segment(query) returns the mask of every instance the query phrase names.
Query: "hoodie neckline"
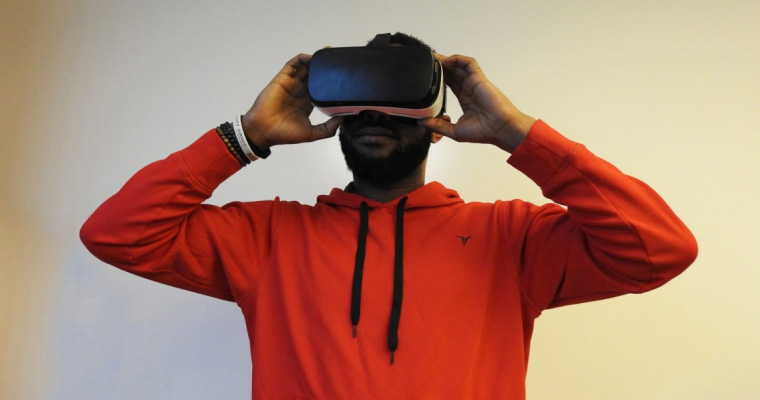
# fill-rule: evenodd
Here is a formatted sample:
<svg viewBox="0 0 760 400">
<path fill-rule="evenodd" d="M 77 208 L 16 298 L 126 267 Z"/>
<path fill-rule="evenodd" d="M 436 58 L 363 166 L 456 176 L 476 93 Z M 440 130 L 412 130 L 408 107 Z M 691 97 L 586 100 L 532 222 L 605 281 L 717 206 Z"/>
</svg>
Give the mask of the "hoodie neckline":
<svg viewBox="0 0 760 400">
<path fill-rule="evenodd" d="M 407 197 L 405 209 L 426 208 L 445 206 L 463 202 L 458 193 L 454 190 L 447 188 L 440 183 L 435 181 L 426 184 L 414 190 L 387 203 L 381 203 L 365 197 L 357 193 L 347 191 L 351 184 L 344 189 L 335 188 L 327 195 L 320 195 L 317 199 L 317 203 L 325 203 L 334 206 L 341 207 L 345 207 L 358 210 L 364 201 L 370 209 L 386 207 L 395 208 L 401 198 Z"/>
</svg>

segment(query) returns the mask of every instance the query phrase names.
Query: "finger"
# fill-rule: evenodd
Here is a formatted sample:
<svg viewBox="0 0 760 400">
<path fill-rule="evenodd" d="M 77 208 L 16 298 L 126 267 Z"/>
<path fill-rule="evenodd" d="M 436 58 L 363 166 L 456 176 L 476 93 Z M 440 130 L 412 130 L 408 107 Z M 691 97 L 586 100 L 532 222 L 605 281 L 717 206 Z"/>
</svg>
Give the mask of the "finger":
<svg viewBox="0 0 760 400">
<path fill-rule="evenodd" d="M 458 97 L 461 95 L 467 96 L 472 94 L 481 84 L 490 82 L 474 58 L 462 56 L 453 56 L 448 59 L 451 69 L 446 82 Z"/>
<path fill-rule="evenodd" d="M 474 73 L 480 71 L 481 69 L 476 59 L 471 57 L 456 54 L 445 58 L 442 63 L 453 70 L 459 70 L 463 72 L 470 73 Z"/>
<path fill-rule="evenodd" d="M 453 137 L 455 125 L 448 121 L 444 119 L 440 118 L 428 118 L 424 119 L 417 120 L 417 124 L 431 130 L 436 133 L 439 133 L 445 136 L 449 137 Z"/>
<path fill-rule="evenodd" d="M 444 78 L 447 85 L 452 88 L 454 93 L 458 94 L 460 91 L 464 81 L 470 74 L 468 71 L 468 67 L 469 61 L 464 56 L 456 55 L 452 55 L 441 60 L 441 64 L 444 70 Z"/>
<path fill-rule="evenodd" d="M 339 127 L 344 121 L 344 117 L 332 117 L 326 122 L 313 127 L 312 126 L 311 139 L 312 141 L 317 140 L 328 138 L 333 136 L 336 134 Z"/>
<path fill-rule="evenodd" d="M 475 59 L 470 57 L 457 55 L 446 58 L 443 64 L 447 71 L 454 81 L 463 81 L 469 77 L 475 75 L 479 75 L 483 73 L 481 68 Z"/>
<path fill-rule="evenodd" d="M 333 117 L 328 120 L 324 124 L 328 133 L 332 136 L 336 133 L 341 124 L 345 121 L 345 117 L 340 116 L 342 117 Z"/>
<path fill-rule="evenodd" d="M 308 65 L 311 59 L 311 56 L 307 54 L 299 54 L 288 61 L 283 67 L 279 73 L 298 79 L 302 79 L 308 72 Z"/>
</svg>

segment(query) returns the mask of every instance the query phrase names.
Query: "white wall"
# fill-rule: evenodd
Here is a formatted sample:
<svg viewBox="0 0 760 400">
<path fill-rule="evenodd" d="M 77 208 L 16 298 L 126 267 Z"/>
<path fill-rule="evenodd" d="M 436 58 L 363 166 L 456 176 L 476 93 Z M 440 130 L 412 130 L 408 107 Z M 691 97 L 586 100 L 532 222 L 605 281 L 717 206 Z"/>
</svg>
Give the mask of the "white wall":
<svg viewBox="0 0 760 400">
<path fill-rule="evenodd" d="M 188 144 L 206 130 L 246 110 L 258 92 L 289 57 L 326 46 L 361 45 L 378 32 L 403 31 L 418 35 L 444 54 L 459 53 L 476 57 L 487 74 L 522 110 L 539 117 L 658 190 L 690 226 L 700 242 L 701 254 L 693 267 L 670 284 L 652 293 L 548 311 L 537 322 L 527 388 L 532 399 L 755 399 L 756 373 L 760 368 L 759 245 L 756 233 L 760 138 L 760 4 L 756 1 L 463 1 L 453 4 L 429 0 L 376 2 L 337 1 L 39 1 L 10 0 L 0 4 L 0 88 L 0 185 L 0 399 L 247 399 L 250 391 L 250 365 L 243 321 L 236 306 L 144 281 L 97 262 L 78 242 L 77 231 L 84 219 L 138 168 Z M 272 158 L 245 169 L 220 187 L 212 202 L 280 197 L 306 202 L 349 179 L 335 139 L 313 144 L 275 148 Z M 467 201 L 517 197 L 544 202 L 532 183 L 504 164 L 505 155 L 494 149 L 445 141 L 433 147 L 428 177 L 457 189 Z"/>
</svg>

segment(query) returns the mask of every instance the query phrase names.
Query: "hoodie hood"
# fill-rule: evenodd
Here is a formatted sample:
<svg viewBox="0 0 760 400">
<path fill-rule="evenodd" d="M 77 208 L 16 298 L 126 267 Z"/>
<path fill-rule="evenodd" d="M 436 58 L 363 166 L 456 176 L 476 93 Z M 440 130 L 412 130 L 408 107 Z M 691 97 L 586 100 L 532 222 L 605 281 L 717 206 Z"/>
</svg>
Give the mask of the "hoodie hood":
<svg viewBox="0 0 760 400">
<path fill-rule="evenodd" d="M 450 205 L 463 202 L 459 195 L 455 190 L 449 189 L 437 182 L 431 182 L 397 199 L 394 199 L 386 204 L 395 206 L 402 197 L 407 197 L 405 208 L 407 210 L 419 208 L 430 208 Z M 349 184 L 345 189 L 333 189 L 329 195 L 324 195 L 318 196 L 317 201 L 339 207 L 346 207 L 359 210 L 363 201 L 372 209 L 383 206 L 384 204 L 364 197 L 357 193 L 351 191 L 353 184 Z"/>
</svg>

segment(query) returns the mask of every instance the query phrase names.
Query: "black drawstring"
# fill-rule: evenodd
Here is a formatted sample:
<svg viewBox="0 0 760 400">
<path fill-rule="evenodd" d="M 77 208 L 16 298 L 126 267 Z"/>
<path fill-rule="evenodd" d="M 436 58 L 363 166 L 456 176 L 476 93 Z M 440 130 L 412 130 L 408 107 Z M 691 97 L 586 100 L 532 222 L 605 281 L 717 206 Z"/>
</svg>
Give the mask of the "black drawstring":
<svg viewBox="0 0 760 400">
<path fill-rule="evenodd" d="M 399 202 L 397 206 L 395 238 L 394 271 L 394 282 L 392 303 L 388 331 L 388 346 L 391 353 L 391 365 L 395 360 L 395 352 L 398 347 L 398 333 L 403 295 L 403 225 L 405 205 L 408 197 L 404 197 Z M 352 288 L 351 309 L 351 318 L 353 329 L 353 337 L 356 337 L 358 324 L 360 315 L 361 293 L 368 227 L 368 206 L 366 202 L 362 202 L 360 208 L 360 219 L 359 232 Z"/>
<path fill-rule="evenodd" d="M 395 352 L 398 346 L 398 332 L 403 294 L 403 228 L 404 210 L 407 197 L 403 197 L 399 202 L 397 206 L 397 216 L 396 221 L 395 244 L 394 269 L 394 284 L 392 305 L 388 331 L 388 344 L 391 355 L 391 364 L 393 364 Z"/>
<path fill-rule="evenodd" d="M 364 264 L 368 226 L 368 206 L 366 202 L 362 202 L 360 209 L 360 221 L 359 232 L 352 288 L 351 309 L 351 319 L 353 327 L 353 337 L 356 337 L 357 327 L 360 316 L 361 290 L 363 275 Z"/>
</svg>

